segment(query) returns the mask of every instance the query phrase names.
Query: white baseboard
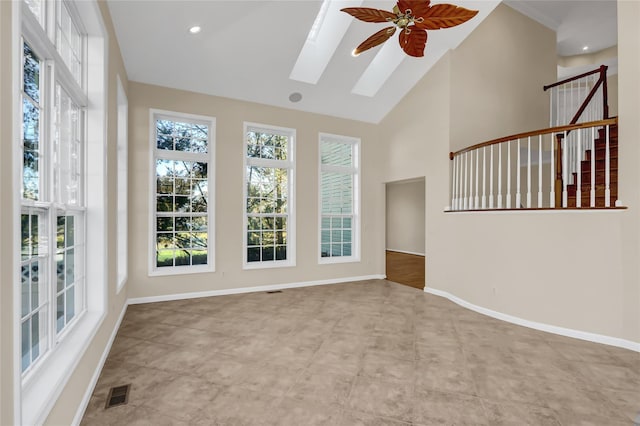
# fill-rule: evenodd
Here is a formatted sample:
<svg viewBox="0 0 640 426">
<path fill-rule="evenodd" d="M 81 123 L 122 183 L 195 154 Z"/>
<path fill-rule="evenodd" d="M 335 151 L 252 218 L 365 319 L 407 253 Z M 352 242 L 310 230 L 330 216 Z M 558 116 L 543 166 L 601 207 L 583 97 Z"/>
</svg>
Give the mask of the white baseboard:
<svg viewBox="0 0 640 426">
<path fill-rule="evenodd" d="M 257 292 L 262 292 L 295 288 L 324 285 L 336 284 L 348 282 L 376 279 L 385 279 L 386 275 L 369 275 L 365 276 L 361 276 L 340 278 L 324 280 L 299 282 L 249 287 L 214 290 L 199 292 L 183 293 L 155 296 L 132 298 L 128 300 L 128 304 L 139 304 L 168 301 L 207 297 L 228 295 Z"/>
<path fill-rule="evenodd" d="M 528 320 L 491 310 L 468 302 L 445 291 L 425 287 L 424 292 L 432 294 L 446 298 L 459 305 L 479 313 L 504 321 L 534 329 L 560 335 L 622 348 L 631 350 L 636 352 L 640 352 L 640 343 L 624 339 L 593 333 L 561 327 L 551 325 Z"/>
<path fill-rule="evenodd" d="M 384 250 L 395 252 L 407 254 L 419 256 L 425 256 L 425 253 L 421 253 L 408 251 L 396 249 L 388 248 L 387 248 Z"/>
<path fill-rule="evenodd" d="M 75 426 L 79 425 L 83 417 L 91 397 L 112 346 L 127 309 L 128 303 L 125 302 L 121 312 L 105 348 L 89 384 L 82 400 L 73 419 L 72 425 Z"/>
</svg>

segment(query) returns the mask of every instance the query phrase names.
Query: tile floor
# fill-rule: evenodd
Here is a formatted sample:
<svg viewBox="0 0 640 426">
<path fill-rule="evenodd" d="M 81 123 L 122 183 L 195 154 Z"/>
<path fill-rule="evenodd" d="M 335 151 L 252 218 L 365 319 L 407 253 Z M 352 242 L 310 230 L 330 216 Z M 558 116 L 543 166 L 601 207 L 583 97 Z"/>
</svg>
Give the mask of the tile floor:
<svg viewBox="0 0 640 426">
<path fill-rule="evenodd" d="M 640 411 L 640 353 L 540 332 L 489 318 L 422 291 L 382 280 L 293 289 L 274 294 L 258 293 L 136 305 L 129 307 L 82 421 L 82 425 L 397 425 L 631 425 Z M 132 383 L 128 404 L 104 410 L 109 387 Z"/>
</svg>

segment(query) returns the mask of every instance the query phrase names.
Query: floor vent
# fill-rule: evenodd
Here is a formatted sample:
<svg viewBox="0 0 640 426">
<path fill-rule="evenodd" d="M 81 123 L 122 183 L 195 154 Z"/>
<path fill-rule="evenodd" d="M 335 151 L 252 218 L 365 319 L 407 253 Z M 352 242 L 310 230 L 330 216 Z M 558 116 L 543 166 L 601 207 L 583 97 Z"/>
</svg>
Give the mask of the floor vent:
<svg viewBox="0 0 640 426">
<path fill-rule="evenodd" d="M 268 291 L 265 293 L 269 294 L 282 293 L 282 291 L 280 290 L 274 290 L 272 291 Z"/>
<path fill-rule="evenodd" d="M 122 385 L 123 386 L 112 387 L 109 392 L 105 408 L 106 409 L 116 406 L 127 404 L 129 392 L 131 385 L 132 384 Z"/>
</svg>

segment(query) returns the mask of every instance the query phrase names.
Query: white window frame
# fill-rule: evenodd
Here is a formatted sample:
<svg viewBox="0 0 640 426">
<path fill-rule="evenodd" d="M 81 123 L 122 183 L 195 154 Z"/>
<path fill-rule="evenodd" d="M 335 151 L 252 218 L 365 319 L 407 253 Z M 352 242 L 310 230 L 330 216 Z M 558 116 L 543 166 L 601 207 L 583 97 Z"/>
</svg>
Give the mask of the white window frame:
<svg viewBox="0 0 640 426">
<path fill-rule="evenodd" d="M 212 117 L 157 109 L 150 109 L 149 114 L 150 144 L 150 163 L 149 219 L 149 259 L 148 272 L 149 276 L 163 276 L 215 272 L 215 246 L 216 242 L 215 235 L 215 175 L 216 119 Z M 208 223 L 207 234 L 207 264 L 199 265 L 185 265 L 166 267 L 156 267 L 156 163 L 157 159 L 196 161 L 206 161 L 208 165 L 208 182 L 207 217 Z M 156 133 L 156 121 L 159 117 L 173 121 L 200 123 L 209 126 L 207 153 L 196 153 L 162 150 L 157 150 Z"/>
<path fill-rule="evenodd" d="M 242 205 L 243 225 L 242 234 L 243 266 L 244 270 L 289 267 L 296 267 L 296 213 L 295 190 L 296 186 L 295 167 L 296 162 L 295 158 L 296 134 L 296 129 L 250 122 L 244 122 L 243 129 L 243 190 Z M 247 229 L 248 225 L 247 200 L 247 168 L 251 165 L 274 168 L 288 168 L 287 219 L 287 259 L 281 260 L 248 262 L 247 257 Z M 287 160 L 272 160 L 247 157 L 247 134 L 250 130 L 281 135 L 288 137 Z"/>
<path fill-rule="evenodd" d="M 360 161 L 361 139 L 359 138 L 327 133 L 319 133 L 318 142 L 318 239 L 317 247 L 318 249 L 318 264 L 330 264 L 356 262 L 360 262 L 361 258 L 361 228 L 360 205 L 361 196 L 360 191 L 360 186 L 361 176 Z M 330 171 L 347 174 L 351 174 L 353 178 L 352 198 L 353 202 L 352 235 L 352 247 L 351 256 L 336 256 L 322 257 L 322 220 L 323 216 L 322 207 L 322 171 Z M 349 168 L 322 164 L 322 143 L 325 138 L 337 142 L 352 145 L 353 167 Z"/>
<path fill-rule="evenodd" d="M 117 250 L 118 254 L 117 263 L 117 292 L 119 293 L 124 286 L 128 276 L 128 100 L 119 74 L 117 77 Z"/>
<path fill-rule="evenodd" d="M 70 1 L 65 1 L 84 34 L 83 53 L 87 63 L 80 82 L 82 90 L 64 84 L 65 89 L 74 91 L 74 98 L 85 98 L 84 107 L 84 163 L 85 179 L 83 195 L 85 202 L 85 250 L 92 256 L 85 256 L 84 308 L 62 332 L 55 336 L 55 322 L 50 320 L 49 330 L 55 338 L 45 354 L 22 375 L 21 369 L 20 320 L 21 293 L 16 291 L 13 298 L 14 316 L 14 394 L 15 400 L 14 423 L 19 424 L 43 424 L 45 420 L 105 318 L 107 281 L 106 254 L 106 150 L 106 125 L 108 82 L 108 36 L 97 1 Z M 46 16 L 39 21 L 21 0 L 12 4 L 12 40 L 13 88 L 16 105 L 13 114 L 13 132 L 15 141 L 13 145 L 13 176 L 16 187 L 14 194 L 14 246 L 20 251 L 20 217 L 23 207 L 20 188 L 22 184 L 22 153 L 21 146 L 22 107 L 17 104 L 20 99 L 22 66 L 21 55 L 24 39 L 41 58 L 55 67 L 55 80 L 44 81 L 48 102 L 52 102 L 54 83 L 74 81 L 67 70 L 54 44 L 53 30 L 55 6 L 52 2 L 44 2 Z M 14 256 L 14 283 L 20 283 L 20 256 Z M 49 214 L 56 215 L 58 205 L 54 203 Z M 51 170 L 46 171 L 48 179 L 52 179 Z M 49 132 L 50 124 L 45 123 L 45 132 Z M 51 143 L 51 137 L 47 136 L 47 143 Z M 53 236 L 53 228 L 47 231 Z"/>
</svg>

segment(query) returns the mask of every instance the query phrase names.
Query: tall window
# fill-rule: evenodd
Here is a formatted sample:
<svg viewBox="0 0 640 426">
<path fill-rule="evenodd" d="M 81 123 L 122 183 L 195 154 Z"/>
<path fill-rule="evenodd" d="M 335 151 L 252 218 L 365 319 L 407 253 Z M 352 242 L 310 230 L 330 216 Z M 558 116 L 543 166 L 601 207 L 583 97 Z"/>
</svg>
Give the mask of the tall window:
<svg viewBox="0 0 640 426">
<path fill-rule="evenodd" d="M 295 130 L 255 124 L 245 123 L 245 158 L 244 177 L 245 183 L 244 196 L 245 200 L 244 235 L 244 268 L 256 268 L 295 265 L 294 234 L 295 227 L 294 206 L 294 152 Z"/>
<path fill-rule="evenodd" d="M 153 256 L 150 269 L 151 274 L 175 274 L 214 271 L 213 245 L 214 211 L 213 198 L 210 194 L 214 187 L 213 176 L 214 129 L 215 122 L 213 118 L 158 111 L 152 111 L 153 174 L 152 227 L 152 238 Z"/>
<path fill-rule="evenodd" d="M 360 139 L 322 133 L 319 138 L 320 150 L 320 263 L 326 263 L 352 261 L 359 261 L 359 153 Z"/>
<path fill-rule="evenodd" d="M 21 273 L 14 287 L 21 298 L 14 315 L 20 342 L 20 359 L 16 366 L 19 371 L 21 405 L 15 412 L 15 424 L 43 424 L 60 391 L 68 381 L 104 318 L 107 290 L 106 226 L 107 220 L 106 195 L 106 112 L 107 98 L 106 35 L 99 8 L 91 1 L 55 0 L 25 0 L 12 3 L 21 18 L 20 25 L 12 26 L 20 57 L 13 69 L 17 72 L 19 97 L 15 101 L 20 114 L 21 127 L 15 143 L 20 174 L 16 183 L 15 202 L 20 205 L 19 217 L 13 218 L 20 231 L 14 244 L 20 255 L 16 257 L 15 269 Z"/>
<path fill-rule="evenodd" d="M 47 352 L 57 345 L 65 332 L 85 309 L 85 218 L 86 206 L 84 194 L 85 182 L 85 142 L 84 137 L 86 94 L 83 78 L 85 63 L 82 48 L 85 38 L 72 18 L 69 3 L 58 2 L 55 9 L 55 22 L 60 36 L 56 38 L 55 47 L 60 56 L 44 49 L 37 53 L 29 39 L 22 42 L 22 89 L 21 93 L 22 117 L 21 147 L 22 153 L 21 228 L 21 329 L 22 373 L 27 374 Z M 29 3 L 30 10 L 35 11 L 40 25 L 44 22 L 41 4 L 34 1 Z M 65 55 L 73 58 L 73 63 L 65 61 Z M 73 47 L 68 44 L 67 39 L 73 40 Z M 40 37 L 46 37 L 42 27 Z"/>
</svg>

